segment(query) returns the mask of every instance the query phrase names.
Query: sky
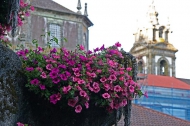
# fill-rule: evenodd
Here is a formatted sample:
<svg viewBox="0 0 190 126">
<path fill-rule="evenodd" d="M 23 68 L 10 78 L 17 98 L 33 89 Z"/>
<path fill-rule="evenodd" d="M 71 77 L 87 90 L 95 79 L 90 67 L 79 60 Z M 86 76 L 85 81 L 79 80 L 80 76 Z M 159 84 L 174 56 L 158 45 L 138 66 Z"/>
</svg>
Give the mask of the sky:
<svg viewBox="0 0 190 126">
<path fill-rule="evenodd" d="M 82 8 L 81 10 L 82 14 L 84 13 L 85 3 L 87 3 L 88 18 L 92 21 L 94 25 L 89 28 L 89 48 L 92 49 L 99 47 L 103 44 L 107 47 L 112 45 L 117 42 L 119 42 L 122 44 L 122 48 L 126 51 L 129 52 L 132 47 L 134 43 L 134 38 L 133 33 L 135 33 L 138 25 L 141 25 L 145 20 L 149 5 L 151 6 L 152 0 L 81 0 L 81 4 Z M 154 0 L 154 4 L 157 12 L 159 13 L 158 18 L 159 24 L 167 25 L 166 24 L 169 16 L 170 28 L 173 32 L 170 36 L 170 42 L 174 47 L 178 49 L 178 51 L 176 54 L 176 78 L 185 78 L 190 79 L 190 0 Z M 77 4 L 78 0 L 54 0 L 54 1 L 75 12 L 77 12 Z"/>
</svg>

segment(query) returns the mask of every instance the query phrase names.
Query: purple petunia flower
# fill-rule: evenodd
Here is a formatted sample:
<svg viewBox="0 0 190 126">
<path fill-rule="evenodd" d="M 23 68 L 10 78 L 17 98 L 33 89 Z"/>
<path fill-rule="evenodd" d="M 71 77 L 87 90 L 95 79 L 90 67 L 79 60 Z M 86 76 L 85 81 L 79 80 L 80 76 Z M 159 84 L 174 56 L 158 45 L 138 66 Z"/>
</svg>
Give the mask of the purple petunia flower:
<svg viewBox="0 0 190 126">
<path fill-rule="evenodd" d="M 59 78 L 55 78 L 52 80 L 54 84 L 58 84 L 60 81 L 60 79 Z"/>
<path fill-rule="evenodd" d="M 49 75 L 51 77 L 49 78 L 55 79 L 53 78 L 57 78 L 58 73 L 55 71 L 51 71 Z"/>
<path fill-rule="evenodd" d="M 104 45 L 104 43 L 100 49 L 101 51 L 105 49 Z"/>
<path fill-rule="evenodd" d="M 26 67 L 26 70 L 29 71 L 33 71 L 35 69 L 32 67 Z"/>
<path fill-rule="evenodd" d="M 29 82 L 34 85 L 38 85 L 39 84 L 39 80 L 38 79 L 34 79 Z"/>
</svg>

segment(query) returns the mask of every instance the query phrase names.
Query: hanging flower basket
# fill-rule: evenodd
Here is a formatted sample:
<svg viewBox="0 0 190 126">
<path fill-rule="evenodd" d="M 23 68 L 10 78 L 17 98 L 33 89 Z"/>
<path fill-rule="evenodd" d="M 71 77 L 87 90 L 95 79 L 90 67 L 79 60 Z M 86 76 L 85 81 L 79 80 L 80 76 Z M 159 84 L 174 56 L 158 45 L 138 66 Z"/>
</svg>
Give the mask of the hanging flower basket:
<svg viewBox="0 0 190 126">
<path fill-rule="evenodd" d="M 85 51 L 83 46 L 77 46 L 76 51 L 69 51 L 64 48 L 58 50 L 53 47 L 48 54 L 43 53 L 45 48 L 38 47 L 37 41 L 33 41 L 33 44 L 36 44 L 36 49 L 32 50 L 27 50 L 27 49 L 18 51 L 17 53 L 23 63 L 23 73 L 26 77 L 27 81 L 25 85 L 28 90 L 36 95 L 29 94 L 34 98 L 30 99 L 33 108 L 32 113 L 35 113 L 35 108 L 38 115 L 36 121 L 40 119 L 40 126 L 43 124 L 51 124 L 51 121 L 46 118 L 54 118 L 53 125 L 58 126 L 62 123 L 69 126 L 73 125 L 90 126 L 102 126 L 111 125 L 117 122 L 122 113 L 118 111 L 125 107 L 126 125 L 130 114 L 131 101 L 135 96 L 139 96 L 143 95 L 138 84 L 135 82 L 136 76 L 136 61 L 133 56 L 120 49 L 121 44 L 119 43 L 107 48 L 102 47 L 94 49 L 94 51 Z M 46 123 L 42 121 L 46 119 Z M 41 111 L 39 114 L 39 107 Z"/>
</svg>

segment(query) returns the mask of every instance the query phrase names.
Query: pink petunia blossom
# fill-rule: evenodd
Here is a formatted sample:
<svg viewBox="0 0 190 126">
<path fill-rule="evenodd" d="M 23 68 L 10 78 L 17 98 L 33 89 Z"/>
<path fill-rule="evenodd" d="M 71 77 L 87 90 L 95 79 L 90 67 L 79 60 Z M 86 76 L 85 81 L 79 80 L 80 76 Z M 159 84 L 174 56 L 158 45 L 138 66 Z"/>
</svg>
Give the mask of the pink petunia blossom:
<svg viewBox="0 0 190 126">
<path fill-rule="evenodd" d="M 60 79 L 59 78 L 55 78 L 52 80 L 54 84 L 58 84 L 60 81 Z"/>
<path fill-rule="evenodd" d="M 125 72 L 123 71 L 119 71 L 119 74 L 123 75 Z"/>
<path fill-rule="evenodd" d="M 50 102 L 54 104 L 58 103 L 57 102 L 57 99 L 55 94 L 53 95 L 51 95 L 50 98 Z"/>
<path fill-rule="evenodd" d="M 50 96 L 50 102 L 54 104 L 56 104 L 58 100 L 59 101 L 61 99 L 61 95 L 58 93 L 59 94 L 54 94 Z"/>
<path fill-rule="evenodd" d="M 60 59 L 60 56 L 58 55 L 53 55 L 53 58 L 56 59 Z"/>
<path fill-rule="evenodd" d="M 129 90 L 132 94 L 134 91 L 134 87 L 130 85 L 129 88 Z"/>
<path fill-rule="evenodd" d="M 108 84 L 102 84 L 104 85 L 104 89 L 107 91 L 110 90 L 110 85 Z"/>
<path fill-rule="evenodd" d="M 67 92 L 71 90 L 71 86 L 69 84 L 66 88 L 66 86 L 63 87 L 63 93 L 65 94 L 69 93 Z"/>
<path fill-rule="evenodd" d="M 71 75 L 71 73 L 67 71 L 65 71 L 65 73 L 66 77 L 70 77 Z"/>
<path fill-rule="evenodd" d="M 117 86 L 114 86 L 114 91 L 118 92 L 122 91 L 122 89 L 119 85 L 115 85 Z"/>
<path fill-rule="evenodd" d="M 57 51 L 56 47 L 55 49 L 54 47 L 53 49 L 49 51 L 52 53 L 56 53 Z"/>
<path fill-rule="evenodd" d="M 100 88 L 99 85 L 99 83 L 95 82 L 93 84 L 93 88 L 95 89 Z"/>
<path fill-rule="evenodd" d="M 59 68 L 66 69 L 66 66 L 62 64 L 57 67 Z"/>
<path fill-rule="evenodd" d="M 83 89 L 79 86 L 80 85 L 76 86 L 77 90 L 81 91 Z"/>
<path fill-rule="evenodd" d="M 90 77 L 91 76 L 93 78 L 95 78 L 97 75 L 95 73 L 91 73 Z"/>
<path fill-rule="evenodd" d="M 124 81 L 124 77 L 122 76 L 120 77 L 119 78 L 120 81 Z"/>
<path fill-rule="evenodd" d="M 93 88 L 93 91 L 96 93 L 98 93 L 100 90 L 99 86 L 98 88 Z"/>
<path fill-rule="evenodd" d="M 118 41 L 117 43 L 115 43 L 116 48 L 117 47 L 121 47 L 121 45 Z"/>
<path fill-rule="evenodd" d="M 93 88 L 89 86 L 88 89 L 93 92 L 95 90 Z"/>
<path fill-rule="evenodd" d="M 22 26 L 23 24 L 23 23 L 20 17 L 18 16 L 17 18 L 18 22 L 18 26 Z"/>
<path fill-rule="evenodd" d="M 41 72 L 43 71 L 41 67 L 38 67 L 35 69 Z"/>
<path fill-rule="evenodd" d="M 97 73 L 101 73 L 103 71 L 99 69 L 97 71 L 96 69 Z"/>
<path fill-rule="evenodd" d="M 25 13 L 26 18 L 27 17 L 31 16 L 30 15 L 30 14 L 27 10 Z"/>
<path fill-rule="evenodd" d="M 72 107 L 76 107 L 75 106 L 78 101 L 78 97 L 74 97 L 76 98 L 70 99 L 68 101 L 68 105 Z"/>
<path fill-rule="evenodd" d="M 99 80 L 103 83 L 107 81 L 108 80 L 104 77 L 103 77 Z"/>
<path fill-rule="evenodd" d="M 81 45 L 79 46 L 80 50 L 84 50 L 85 49 L 83 45 Z"/>
<path fill-rule="evenodd" d="M 65 80 L 64 81 L 68 79 L 65 74 L 59 74 L 59 78 L 60 76 L 61 80 Z"/>
<path fill-rule="evenodd" d="M 20 0 L 20 7 L 23 8 L 24 6 L 24 1 L 22 0 Z"/>
<path fill-rule="evenodd" d="M 89 103 L 87 102 L 85 102 L 85 106 L 87 110 L 89 107 Z"/>
<path fill-rule="evenodd" d="M 35 69 L 32 67 L 26 67 L 26 70 L 29 71 L 33 71 Z"/>
<path fill-rule="evenodd" d="M 133 68 L 129 67 L 125 69 L 128 71 L 128 72 L 132 70 L 132 69 Z"/>
<path fill-rule="evenodd" d="M 125 99 L 123 99 L 121 103 L 122 107 L 127 105 L 127 100 Z"/>
<path fill-rule="evenodd" d="M 79 77 L 80 75 L 81 77 L 80 71 L 78 70 L 74 72 L 75 76 Z"/>
<path fill-rule="evenodd" d="M 115 65 L 114 61 L 110 60 L 108 60 L 108 63 L 110 67 L 114 67 Z"/>
<path fill-rule="evenodd" d="M 110 97 L 111 96 L 107 93 L 102 94 L 102 97 L 106 99 L 109 99 Z"/>
<path fill-rule="evenodd" d="M 81 79 L 76 82 L 79 84 L 84 84 L 85 82 L 85 81 Z"/>
<path fill-rule="evenodd" d="M 40 76 L 43 78 L 47 78 L 46 73 L 44 72 L 42 72 Z"/>
<path fill-rule="evenodd" d="M 129 86 L 129 82 L 124 82 L 125 87 L 126 86 Z"/>
<path fill-rule="evenodd" d="M 51 70 L 53 68 L 52 64 L 47 64 L 46 67 L 47 70 Z"/>
<path fill-rule="evenodd" d="M 34 85 L 38 85 L 40 81 L 38 79 L 34 79 L 29 82 Z"/>
<path fill-rule="evenodd" d="M 78 113 L 80 113 L 82 110 L 82 106 L 81 105 L 77 105 L 75 108 L 75 112 Z"/>
<path fill-rule="evenodd" d="M 38 51 L 43 51 L 43 48 L 39 47 L 38 46 Z"/>
<path fill-rule="evenodd" d="M 58 74 L 57 72 L 53 71 L 51 71 L 49 75 L 51 79 L 53 79 L 57 78 Z"/>
<path fill-rule="evenodd" d="M 45 90 L 46 89 L 45 85 L 40 84 L 40 88 L 41 90 Z"/>
<path fill-rule="evenodd" d="M 30 6 L 30 10 L 33 11 L 35 10 L 34 6 Z"/>
<path fill-rule="evenodd" d="M 115 109 L 119 109 L 120 105 L 116 103 L 115 102 L 114 107 Z"/>
<path fill-rule="evenodd" d="M 87 95 L 87 93 L 85 91 L 81 90 L 79 94 L 81 95 L 79 96 L 86 97 Z"/>
<path fill-rule="evenodd" d="M 57 73 L 59 73 L 59 69 L 58 68 L 54 68 L 51 70 Z"/>
<path fill-rule="evenodd" d="M 73 77 L 72 78 L 73 82 L 76 82 L 80 80 L 79 78 Z"/>
<path fill-rule="evenodd" d="M 115 80 L 117 79 L 115 75 L 110 75 L 109 78 L 109 80 L 113 81 L 117 81 Z"/>
<path fill-rule="evenodd" d="M 23 124 L 19 122 L 18 121 L 17 126 L 24 126 L 24 124 Z"/>
</svg>

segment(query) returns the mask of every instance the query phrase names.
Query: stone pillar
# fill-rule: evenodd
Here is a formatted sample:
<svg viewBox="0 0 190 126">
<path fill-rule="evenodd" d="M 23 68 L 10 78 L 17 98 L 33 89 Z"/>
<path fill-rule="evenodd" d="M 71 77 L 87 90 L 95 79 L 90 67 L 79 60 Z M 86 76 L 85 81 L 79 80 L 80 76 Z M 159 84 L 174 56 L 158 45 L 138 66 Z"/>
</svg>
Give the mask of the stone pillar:
<svg viewBox="0 0 190 126">
<path fill-rule="evenodd" d="M 159 38 L 159 31 L 157 29 L 156 34 L 156 39 L 158 42 Z"/>
<path fill-rule="evenodd" d="M 175 63 L 176 58 L 172 58 L 172 76 L 175 77 L 176 75 L 176 74 L 175 70 L 176 72 L 175 68 L 176 70 Z"/>
</svg>

